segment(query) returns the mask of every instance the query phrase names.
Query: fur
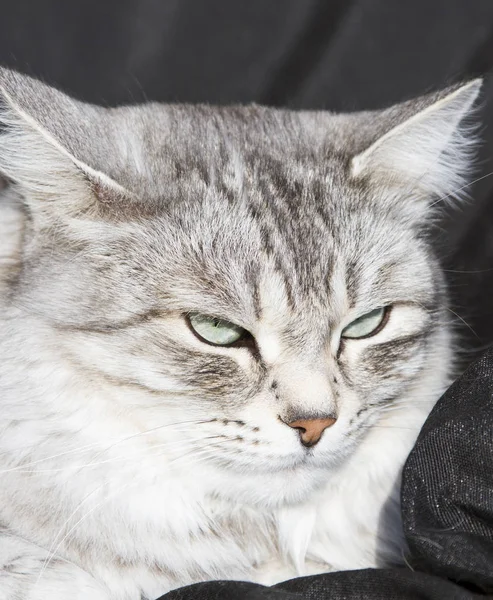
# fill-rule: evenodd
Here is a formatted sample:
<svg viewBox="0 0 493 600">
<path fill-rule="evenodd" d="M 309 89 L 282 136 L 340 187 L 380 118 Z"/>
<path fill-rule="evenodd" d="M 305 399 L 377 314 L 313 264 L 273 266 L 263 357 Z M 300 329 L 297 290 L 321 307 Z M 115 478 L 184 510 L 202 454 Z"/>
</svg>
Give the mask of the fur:
<svg viewBox="0 0 493 600">
<path fill-rule="evenodd" d="M 5 130 L 0 138 L 0 170 L 6 181 L 0 200 L 0 598 L 30 600 L 100 600 L 152 599 L 175 587 L 202 580 L 238 578 L 270 583 L 303 574 L 404 562 L 405 546 L 399 516 L 399 474 L 424 420 L 454 374 L 454 346 L 443 274 L 431 247 L 432 224 L 441 199 L 466 183 L 474 137 L 467 122 L 480 87 L 479 80 L 373 113 L 347 115 L 281 110 L 256 106 L 230 107 L 148 105 L 107 109 L 84 104 L 28 77 L 1 69 L 2 120 Z M 256 340 L 255 347 L 214 347 L 197 340 L 185 323 L 190 311 L 217 316 L 246 328 Z M 376 336 L 360 339 L 341 339 L 342 329 L 361 315 L 381 306 L 392 306 L 388 323 Z M 316 446 L 306 449 L 286 422 L 331 414 L 338 418 Z"/>
</svg>

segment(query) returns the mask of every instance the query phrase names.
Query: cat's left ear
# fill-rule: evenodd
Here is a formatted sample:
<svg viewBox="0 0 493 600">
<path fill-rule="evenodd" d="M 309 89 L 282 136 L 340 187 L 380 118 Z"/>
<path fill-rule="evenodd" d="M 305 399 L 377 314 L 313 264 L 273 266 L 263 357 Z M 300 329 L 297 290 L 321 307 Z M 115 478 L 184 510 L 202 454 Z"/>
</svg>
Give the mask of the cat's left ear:
<svg viewBox="0 0 493 600">
<path fill-rule="evenodd" d="M 476 79 L 466 84 L 449 89 L 437 94 L 416 99 L 372 115 L 375 127 L 383 132 L 364 150 L 352 158 L 350 169 L 354 179 L 368 178 L 384 188 L 429 198 L 452 194 L 465 184 L 471 168 L 471 163 L 476 145 L 475 127 L 467 119 L 471 114 L 482 84 L 482 79 Z"/>
</svg>

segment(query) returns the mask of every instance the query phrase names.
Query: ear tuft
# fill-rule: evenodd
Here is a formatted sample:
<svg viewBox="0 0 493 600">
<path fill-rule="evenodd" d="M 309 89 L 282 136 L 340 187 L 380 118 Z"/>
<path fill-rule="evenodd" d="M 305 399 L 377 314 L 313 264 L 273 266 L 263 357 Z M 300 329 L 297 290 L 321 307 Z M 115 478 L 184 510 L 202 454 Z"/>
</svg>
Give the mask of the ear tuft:
<svg viewBox="0 0 493 600">
<path fill-rule="evenodd" d="M 365 150 L 353 158 L 351 164 L 351 173 L 354 178 L 369 177 L 391 187 L 401 187 L 427 196 L 434 195 L 443 196 L 454 193 L 466 183 L 477 144 L 476 127 L 466 120 L 472 115 L 474 104 L 479 94 L 482 83 L 482 79 L 476 79 L 466 84 L 430 97 L 421 98 L 401 106 L 405 108 L 404 114 L 414 107 L 415 111 L 413 115 L 383 134 Z M 386 112 L 395 111 L 395 107 Z"/>
</svg>

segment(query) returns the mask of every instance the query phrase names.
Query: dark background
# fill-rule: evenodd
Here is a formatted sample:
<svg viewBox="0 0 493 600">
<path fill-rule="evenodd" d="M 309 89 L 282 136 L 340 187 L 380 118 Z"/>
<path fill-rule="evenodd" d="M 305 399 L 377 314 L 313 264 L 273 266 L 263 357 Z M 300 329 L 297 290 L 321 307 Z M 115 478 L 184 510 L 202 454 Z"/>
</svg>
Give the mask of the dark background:
<svg viewBox="0 0 493 600">
<path fill-rule="evenodd" d="M 255 102 L 289 107 L 349 110 L 376 108 L 473 76 L 487 75 L 478 116 L 483 126 L 476 178 L 482 178 L 469 188 L 470 199 L 460 210 L 448 208 L 434 237 L 451 285 L 453 317 L 462 333 L 463 356 L 469 361 L 493 342 L 493 175 L 493 101 L 493 0 L 23 0 L 15 2 L 0 0 L 0 63 L 41 78 L 82 99 L 105 105 L 150 101 L 238 103 Z M 393 598 L 468 599 L 493 596 L 493 402 L 493 352 L 489 353 L 441 400 L 426 425 L 404 471 L 403 517 L 415 573 L 411 570 L 363 571 L 330 575 L 287 583 L 270 590 L 247 584 L 210 583 L 171 593 L 168 600 L 305 599 Z M 461 531 L 446 525 L 460 515 Z M 449 453 L 446 459 L 441 457 L 445 447 Z M 459 581 L 459 587 L 445 579 Z"/>
</svg>

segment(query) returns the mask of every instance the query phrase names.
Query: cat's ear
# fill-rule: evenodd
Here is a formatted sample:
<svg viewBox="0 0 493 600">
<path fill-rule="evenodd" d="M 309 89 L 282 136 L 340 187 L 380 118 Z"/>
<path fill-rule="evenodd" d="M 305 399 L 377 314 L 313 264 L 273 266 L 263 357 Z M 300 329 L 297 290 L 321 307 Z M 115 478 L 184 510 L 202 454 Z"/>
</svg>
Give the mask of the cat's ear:
<svg viewBox="0 0 493 600">
<path fill-rule="evenodd" d="M 419 194 L 425 197 L 440 197 L 452 194 L 465 184 L 470 171 L 476 143 L 475 128 L 467 117 L 471 114 L 482 84 L 482 79 L 476 79 L 464 85 L 402 104 L 372 116 L 378 129 L 380 122 L 383 131 L 367 148 L 352 158 L 351 173 L 354 178 L 369 178 L 383 186 Z"/>
<path fill-rule="evenodd" d="M 68 213 L 73 215 L 90 213 L 100 203 L 116 203 L 131 197 L 131 193 L 94 165 L 101 161 L 106 135 L 104 109 L 76 101 L 51 87 L 27 76 L 0 67 L 0 125 L 2 129 L 0 136 L 0 173 L 18 187 L 22 195 L 35 211 L 44 212 L 54 210 L 59 214 Z"/>
</svg>

